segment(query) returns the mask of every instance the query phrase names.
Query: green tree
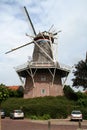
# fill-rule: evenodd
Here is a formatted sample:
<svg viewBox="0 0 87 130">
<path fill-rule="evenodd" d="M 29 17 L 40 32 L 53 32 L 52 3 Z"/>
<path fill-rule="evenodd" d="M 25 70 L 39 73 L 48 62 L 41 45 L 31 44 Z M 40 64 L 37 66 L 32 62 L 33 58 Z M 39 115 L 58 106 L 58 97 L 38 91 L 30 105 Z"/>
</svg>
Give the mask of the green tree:
<svg viewBox="0 0 87 130">
<path fill-rule="evenodd" d="M 0 110 L 1 108 L 1 103 L 6 100 L 9 96 L 9 92 L 7 87 L 6 89 L 6 86 L 4 84 L 0 84 Z M 0 130 L 1 130 L 1 110 L 0 112 Z"/>
<path fill-rule="evenodd" d="M 63 90 L 64 92 L 64 94 L 68 99 L 73 100 L 78 100 L 78 99 L 77 95 L 74 91 L 69 85 L 65 85 Z"/>
<path fill-rule="evenodd" d="M 24 88 L 21 86 L 19 86 L 19 89 L 17 91 L 18 97 L 23 97 L 24 95 Z"/>
<path fill-rule="evenodd" d="M 75 78 L 72 79 L 73 83 L 73 87 L 78 87 L 76 88 L 83 87 L 85 90 L 87 87 L 87 52 L 86 55 L 86 59 L 84 62 L 83 60 L 79 61 L 77 65 L 75 65 L 75 71 L 74 69 L 73 73 L 75 77 Z"/>
<path fill-rule="evenodd" d="M 6 89 L 6 86 L 4 84 L 0 84 L 0 107 L 2 102 L 2 101 L 6 100 L 9 96 L 9 92 L 7 87 Z"/>
</svg>

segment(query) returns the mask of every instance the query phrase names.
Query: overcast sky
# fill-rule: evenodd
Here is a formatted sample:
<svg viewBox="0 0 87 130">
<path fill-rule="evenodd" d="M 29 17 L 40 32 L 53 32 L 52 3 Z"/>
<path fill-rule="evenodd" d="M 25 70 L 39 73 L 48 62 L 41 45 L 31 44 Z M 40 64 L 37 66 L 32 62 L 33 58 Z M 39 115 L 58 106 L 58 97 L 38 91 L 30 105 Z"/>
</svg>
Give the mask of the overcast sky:
<svg viewBox="0 0 87 130">
<path fill-rule="evenodd" d="M 4 53 L 11 49 L 31 41 L 31 39 L 25 35 L 27 33 L 32 36 L 32 32 L 28 24 L 28 22 L 25 15 L 23 10 L 23 6 L 27 6 L 26 7 L 29 13 L 37 33 L 43 31 L 48 31 L 53 24 L 54 26 L 53 28 L 57 31 L 61 30 L 63 32 L 59 33 L 58 40 L 58 42 L 56 56 L 55 55 L 57 61 L 59 62 L 72 67 L 73 65 L 78 63 L 78 61 L 83 60 L 84 60 L 86 56 L 87 46 L 87 0 L 0 0 L 0 83 L 2 83 L 6 85 L 20 85 L 21 83 L 18 76 L 15 71 L 14 67 L 18 66 L 27 62 L 29 56 L 32 56 L 33 48 L 32 44 L 28 46 L 14 52 L 7 54 Z M 67 84 L 71 83 L 72 76 L 69 76 L 68 80 L 67 78 Z"/>
</svg>

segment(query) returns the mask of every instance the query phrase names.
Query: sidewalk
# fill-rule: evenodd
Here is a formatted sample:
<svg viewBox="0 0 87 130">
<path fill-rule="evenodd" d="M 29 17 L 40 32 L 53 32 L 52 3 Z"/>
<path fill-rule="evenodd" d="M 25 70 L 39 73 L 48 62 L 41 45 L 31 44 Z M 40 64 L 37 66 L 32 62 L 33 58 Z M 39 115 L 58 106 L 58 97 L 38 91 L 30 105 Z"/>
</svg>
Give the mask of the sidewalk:
<svg viewBox="0 0 87 130">
<path fill-rule="evenodd" d="M 50 124 L 60 125 L 64 124 L 62 125 L 79 125 L 79 122 L 77 121 L 71 121 L 68 119 L 51 119 L 49 120 L 29 120 L 32 122 L 43 124 L 48 124 L 50 121 Z M 81 126 L 86 125 L 87 125 L 87 120 L 83 120 L 81 123 L 80 121 L 81 125 Z"/>
</svg>

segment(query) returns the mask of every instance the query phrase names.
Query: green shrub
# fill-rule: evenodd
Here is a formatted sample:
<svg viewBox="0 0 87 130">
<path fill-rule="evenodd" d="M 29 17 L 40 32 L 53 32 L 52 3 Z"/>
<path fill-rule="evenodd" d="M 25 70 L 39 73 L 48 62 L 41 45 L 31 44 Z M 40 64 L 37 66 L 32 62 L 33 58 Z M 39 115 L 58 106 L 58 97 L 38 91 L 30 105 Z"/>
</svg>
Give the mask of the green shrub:
<svg viewBox="0 0 87 130">
<path fill-rule="evenodd" d="M 78 100 L 77 105 L 78 105 L 82 107 L 87 107 L 87 98 L 83 98 Z"/>
<path fill-rule="evenodd" d="M 37 120 L 47 120 L 51 118 L 49 114 L 44 114 L 43 116 L 39 116 L 33 115 L 29 116 L 30 119 Z"/>
<path fill-rule="evenodd" d="M 5 109 L 6 113 L 6 116 L 9 116 L 11 111 L 15 109 L 23 109 L 26 118 L 37 119 L 50 119 L 50 118 L 54 119 L 67 118 L 70 114 L 72 110 L 76 109 L 80 109 L 83 113 L 84 116 L 82 117 L 86 119 L 87 117 L 86 118 L 87 113 L 85 112 L 87 112 L 86 107 L 87 109 L 87 99 L 85 98 L 86 99 L 81 99 L 77 101 L 68 100 L 67 98 L 63 96 L 55 97 L 49 96 L 51 97 L 40 97 L 31 99 L 15 98 L 10 98 L 6 100 L 6 101 L 2 103 L 2 108 Z"/>
<path fill-rule="evenodd" d="M 87 109 L 85 108 L 81 108 L 82 113 L 83 115 L 83 119 L 87 120 Z"/>
<path fill-rule="evenodd" d="M 35 120 L 39 119 L 38 118 L 36 115 L 32 115 L 28 118 Z"/>
<path fill-rule="evenodd" d="M 44 120 L 47 120 L 51 118 L 49 114 L 44 114 L 43 117 Z"/>
</svg>

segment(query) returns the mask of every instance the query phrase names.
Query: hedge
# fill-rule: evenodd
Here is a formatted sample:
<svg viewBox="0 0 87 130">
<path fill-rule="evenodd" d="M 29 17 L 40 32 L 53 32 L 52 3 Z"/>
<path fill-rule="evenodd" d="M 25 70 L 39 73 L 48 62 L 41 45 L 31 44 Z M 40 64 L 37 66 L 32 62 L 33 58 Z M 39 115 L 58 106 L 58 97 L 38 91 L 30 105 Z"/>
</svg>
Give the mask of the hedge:
<svg viewBox="0 0 87 130">
<path fill-rule="evenodd" d="M 11 111 L 15 109 L 23 109 L 26 118 L 39 119 L 47 119 L 52 118 L 52 119 L 56 118 L 54 119 L 66 118 L 68 117 L 73 109 L 81 109 L 83 113 L 85 119 L 87 119 L 87 112 L 86 107 L 80 106 L 79 101 L 77 102 L 68 100 L 68 99 L 63 96 L 57 97 L 53 97 L 49 96 L 51 97 L 42 97 L 30 99 L 16 98 L 10 98 L 6 100 L 6 101 L 2 103 L 2 108 L 5 109 L 6 113 L 6 116 L 9 116 Z"/>
</svg>

